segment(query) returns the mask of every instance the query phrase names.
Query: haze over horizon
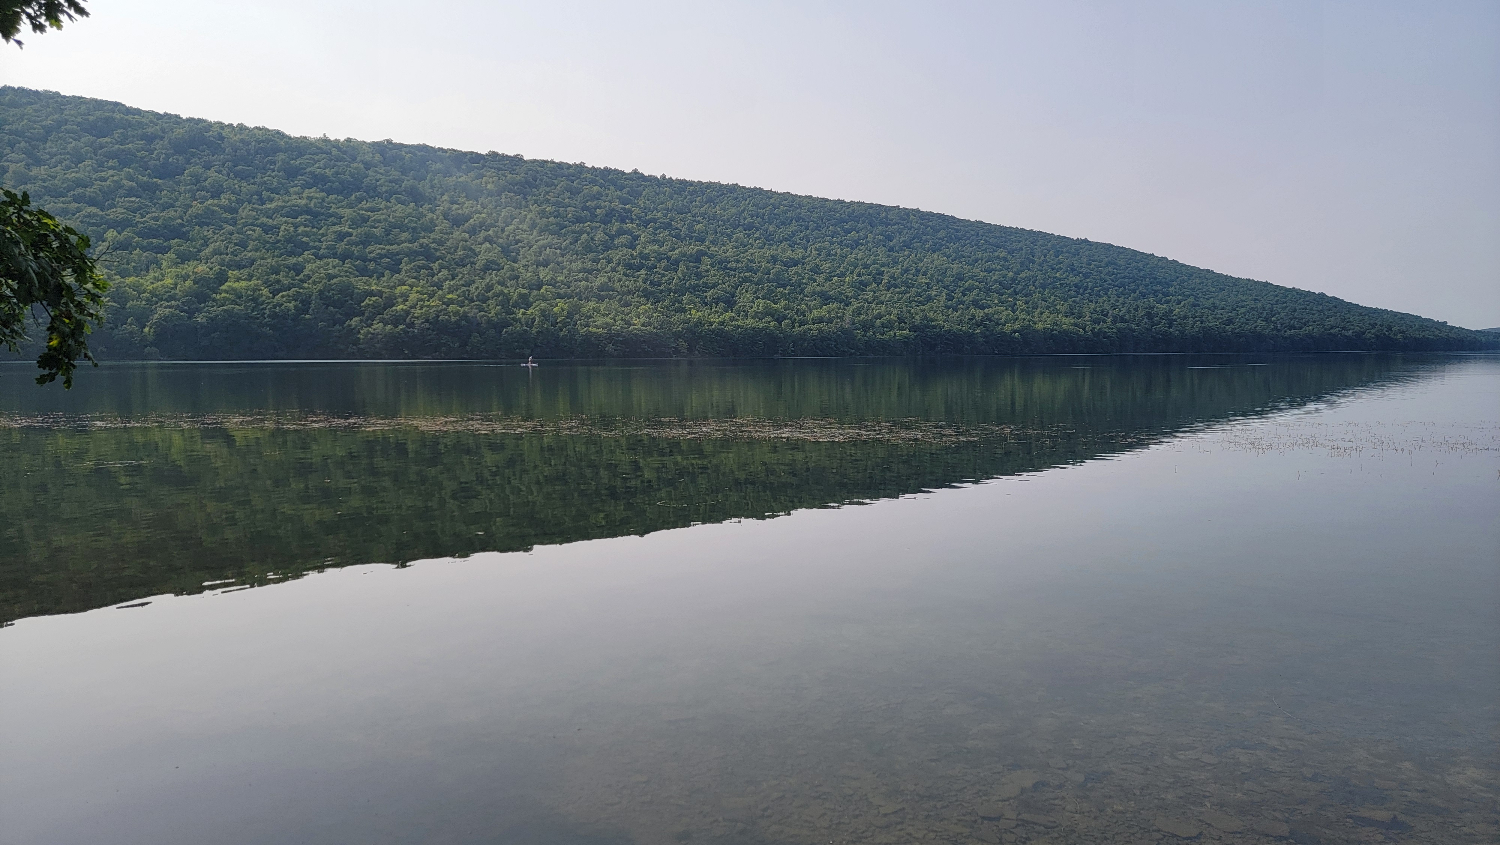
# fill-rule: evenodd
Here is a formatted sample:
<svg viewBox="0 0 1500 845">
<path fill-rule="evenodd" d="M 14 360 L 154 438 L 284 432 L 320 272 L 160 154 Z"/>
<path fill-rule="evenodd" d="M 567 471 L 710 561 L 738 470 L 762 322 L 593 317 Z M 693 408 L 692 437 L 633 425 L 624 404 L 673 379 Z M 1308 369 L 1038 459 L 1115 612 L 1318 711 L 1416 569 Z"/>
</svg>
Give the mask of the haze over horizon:
<svg viewBox="0 0 1500 845">
<path fill-rule="evenodd" d="M 427 12 L 391 2 L 259 2 L 225 5 L 169 0 L 105 0 L 88 4 L 92 17 L 0 51 L 0 82 L 125 102 L 136 107 L 312 135 L 380 139 L 500 152 L 922 209 L 1131 247 L 1207 268 L 1480 328 L 1500 323 L 1500 4 L 1456 3 L 1439 8 L 1388 3 L 1135 4 L 1128 10 L 1105 4 L 640 4 L 629 11 L 607 3 L 448 3 Z"/>
</svg>

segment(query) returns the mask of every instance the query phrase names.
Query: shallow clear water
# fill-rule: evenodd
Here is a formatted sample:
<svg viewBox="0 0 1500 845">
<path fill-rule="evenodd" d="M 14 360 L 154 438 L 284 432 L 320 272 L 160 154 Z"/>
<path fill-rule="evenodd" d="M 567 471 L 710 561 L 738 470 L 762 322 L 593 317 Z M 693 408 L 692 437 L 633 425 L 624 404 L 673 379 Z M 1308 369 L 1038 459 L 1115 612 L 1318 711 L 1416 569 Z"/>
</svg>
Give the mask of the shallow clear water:
<svg viewBox="0 0 1500 845">
<path fill-rule="evenodd" d="M 1495 842 L 1500 781 L 1500 359 L 1362 356 L 1243 359 L 1180 357 L 542 367 L 535 372 L 470 365 L 146 365 L 93 370 L 73 393 L 23 389 L 24 369 L 0 369 L 0 452 L 13 472 L 0 507 L 0 635 L 0 843 L 949 842 Z"/>
</svg>

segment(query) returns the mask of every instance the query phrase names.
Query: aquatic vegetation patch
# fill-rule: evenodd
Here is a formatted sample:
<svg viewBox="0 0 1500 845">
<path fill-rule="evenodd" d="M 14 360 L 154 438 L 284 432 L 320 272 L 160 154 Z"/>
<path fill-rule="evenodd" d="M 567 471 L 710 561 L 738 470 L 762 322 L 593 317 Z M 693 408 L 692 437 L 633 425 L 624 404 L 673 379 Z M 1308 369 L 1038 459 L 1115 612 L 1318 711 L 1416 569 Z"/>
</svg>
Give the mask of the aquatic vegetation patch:
<svg viewBox="0 0 1500 845">
<path fill-rule="evenodd" d="M 825 418 L 775 419 L 752 417 L 688 419 L 573 416 L 553 418 L 540 418 L 495 414 L 387 417 L 301 413 L 247 412 L 202 414 L 151 414 L 138 416 L 50 414 L 0 416 L 0 428 L 90 430 L 130 429 L 333 430 L 370 432 L 404 430 L 428 433 L 458 433 L 484 435 L 548 435 L 635 436 L 672 439 L 785 440 L 816 442 L 958 443 L 1065 437 L 1073 433 L 1069 426 L 1026 427 L 1000 424 L 960 424 L 920 419 L 845 421 Z"/>
</svg>

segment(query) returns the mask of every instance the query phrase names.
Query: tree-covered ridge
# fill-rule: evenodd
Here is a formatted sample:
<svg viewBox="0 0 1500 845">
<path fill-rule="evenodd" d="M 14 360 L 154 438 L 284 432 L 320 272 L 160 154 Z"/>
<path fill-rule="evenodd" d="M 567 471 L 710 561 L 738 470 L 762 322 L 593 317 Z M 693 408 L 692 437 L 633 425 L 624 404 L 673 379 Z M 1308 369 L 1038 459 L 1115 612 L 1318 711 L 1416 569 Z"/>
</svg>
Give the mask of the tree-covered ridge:
<svg viewBox="0 0 1500 845">
<path fill-rule="evenodd" d="M 91 343 L 101 356 L 190 358 L 607 356 L 1395 349 L 1474 349 L 1500 345 L 1492 336 L 1317 294 L 1223 275 L 1124 248 L 900 208 L 830 200 L 576 165 L 385 142 L 297 138 L 276 131 L 156 114 L 109 102 L 0 87 L 0 182 L 26 190 L 61 218 L 108 246 L 106 265 L 113 277 L 108 325 Z"/>
</svg>

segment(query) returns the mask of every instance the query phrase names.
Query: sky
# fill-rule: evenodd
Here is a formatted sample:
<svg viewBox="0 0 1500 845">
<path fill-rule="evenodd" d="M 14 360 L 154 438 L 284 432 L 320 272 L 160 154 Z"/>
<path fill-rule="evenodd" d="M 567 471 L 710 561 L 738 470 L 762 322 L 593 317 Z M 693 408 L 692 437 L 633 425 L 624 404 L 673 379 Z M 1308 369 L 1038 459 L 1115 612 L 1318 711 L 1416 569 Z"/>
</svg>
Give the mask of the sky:
<svg viewBox="0 0 1500 845">
<path fill-rule="evenodd" d="M 1475 328 L 1500 326 L 1500 2 L 1204 2 L 775 2 L 522 2 L 87 0 L 92 17 L 0 50 L 0 82 L 114 100 L 142 108 L 320 136 L 384 139 L 551 159 L 908 207 L 1118 244 L 1231 274 L 1312 290 Z"/>
</svg>

